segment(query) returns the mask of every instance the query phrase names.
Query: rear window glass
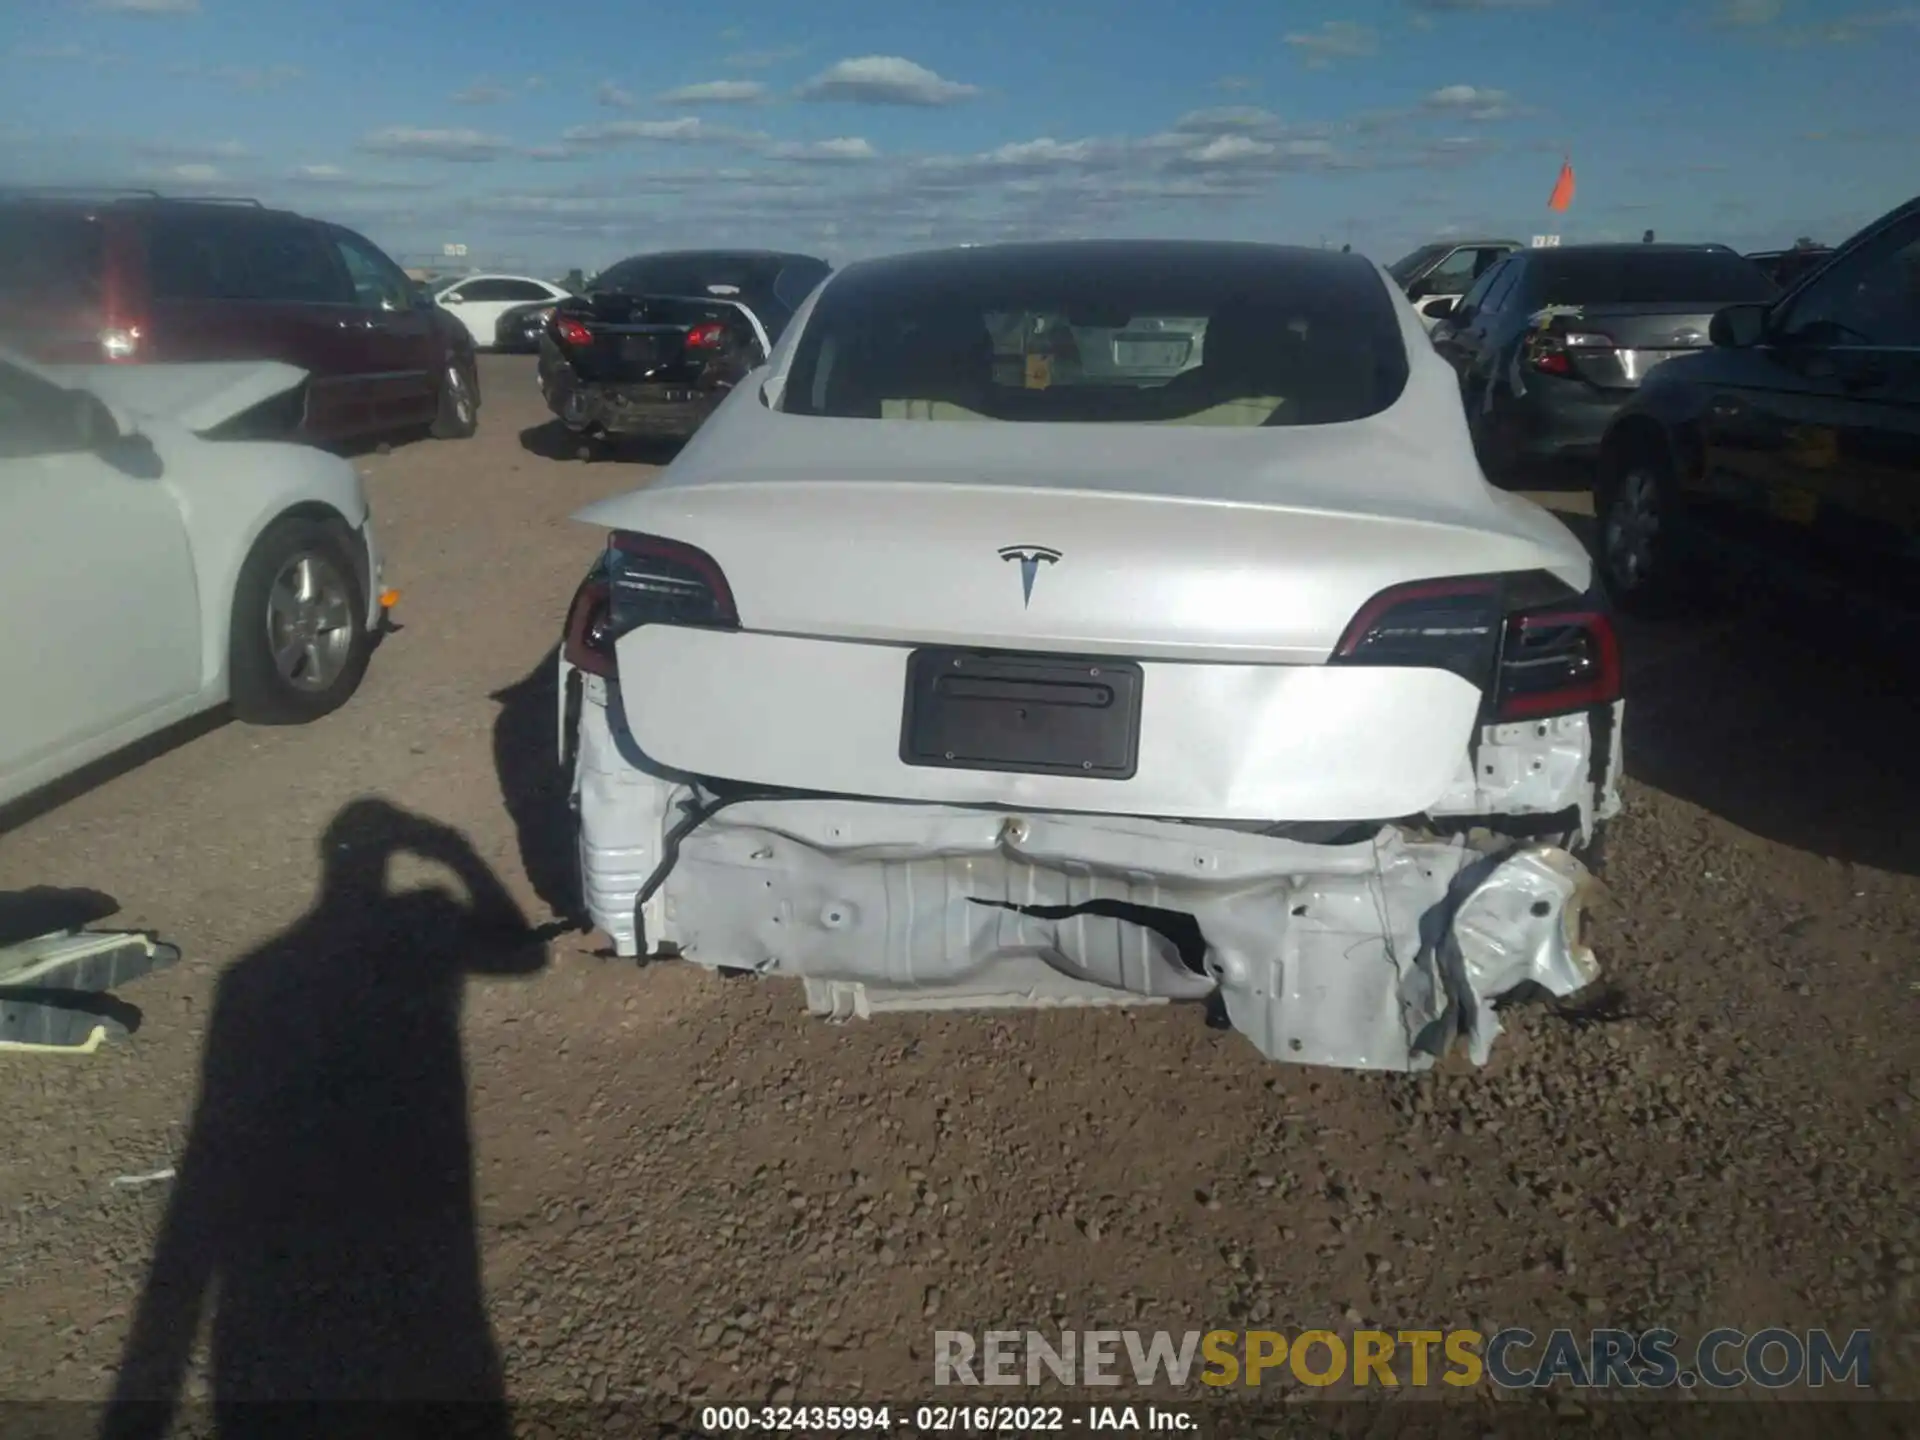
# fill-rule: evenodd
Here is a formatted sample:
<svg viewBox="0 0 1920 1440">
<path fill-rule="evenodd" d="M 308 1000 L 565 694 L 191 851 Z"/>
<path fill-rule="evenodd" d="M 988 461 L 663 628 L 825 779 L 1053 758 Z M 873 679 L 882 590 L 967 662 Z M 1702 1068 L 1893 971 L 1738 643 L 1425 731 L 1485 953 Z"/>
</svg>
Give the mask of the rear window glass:
<svg viewBox="0 0 1920 1440">
<path fill-rule="evenodd" d="M 751 303 L 752 297 L 768 295 L 784 264 L 778 260 L 743 259 L 719 256 L 711 258 L 675 257 L 637 257 L 619 262 L 597 277 L 591 288 L 600 291 L 618 291 L 626 294 L 739 299 Z"/>
<path fill-rule="evenodd" d="M 824 289 L 795 353 L 782 407 L 795 413 L 854 418 L 1235 426 L 1292 426 L 1338 423 L 1374 415 L 1393 403 L 1407 383 L 1408 362 L 1393 301 L 1374 268 L 1360 257 L 1242 247 L 1143 247 L 1050 247 L 1006 257 L 985 249 L 895 261 L 842 273 Z"/>
<path fill-rule="evenodd" d="M 1704 250 L 1661 252 L 1610 251 L 1581 255 L 1565 254 L 1537 259 L 1538 291 L 1543 303 L 1558 305 L 1656 304 L 1693 302 L 1728 303 L 1771 299 L 1779 289 L 1760 267 L 1735 252 Z"/>
<path fill-rule="evenodd" d="M 99 300 L 104 274 L 105 237 L 103 225 L 97 217 L 75 212 L 42 211 L 31 207 L 0 207 L 0 292 L 10 297 Z"/>
</svg>

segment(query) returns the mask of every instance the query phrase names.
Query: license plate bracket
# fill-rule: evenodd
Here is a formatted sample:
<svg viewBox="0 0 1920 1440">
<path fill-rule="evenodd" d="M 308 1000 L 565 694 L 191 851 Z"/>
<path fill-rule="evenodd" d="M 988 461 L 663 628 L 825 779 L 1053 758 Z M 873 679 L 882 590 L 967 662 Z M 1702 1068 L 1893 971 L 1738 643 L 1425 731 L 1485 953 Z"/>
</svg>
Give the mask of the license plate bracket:
<svg viewBox="0 0 1920 1440">
<path fill-rule="evenodd" d="M 1132 779 L 1137 769 L 1143 674 L 1138 663 L 1115 659 L 924 647 L 909 655 L 900 754 L 908 765 L 1021 774 L 1053 774 L 1117 780 Z"/>
</svg>

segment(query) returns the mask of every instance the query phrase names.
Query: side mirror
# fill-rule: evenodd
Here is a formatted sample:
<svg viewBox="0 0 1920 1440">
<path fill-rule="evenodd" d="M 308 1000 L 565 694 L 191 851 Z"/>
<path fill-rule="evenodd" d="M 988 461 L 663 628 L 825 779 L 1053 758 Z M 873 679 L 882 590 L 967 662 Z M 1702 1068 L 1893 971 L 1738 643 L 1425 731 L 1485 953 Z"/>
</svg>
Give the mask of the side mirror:
<svg viewBox="0 0 1920 1440">
<path fill-rule="evenodd" d="M 1431 286 L 1423 279 L 1415 279 L 1406 288 L 1406 293 L 1410 301 L 1417 303 L 1427 297 L 1431 292 Z"/>
<path fill-rule="evenodd" d="M 763 404 L 770 410 L 778 410 L 784 393 L 785 375 L 770 375 L 760 383 L 760 396 Z"/>
<path fill-rule="evenodd" d="M 1452 297 L 1443 297 L 1431 301 L 1421 307 L 1423 314 L 1431 320 L 1437 321 L 1453 319 L 1458 310 L 1458 302 Z"/>
<path fill-rule="evenodd" d="M 1765 336 L 1771 307 L 1763 303 L 1740 303 L 1723 308 L 1712 316 L 1709 328 L 1709 339 L 1714 346 L 1725 348 L 1749 348 L 1761 343 Z"/>
</svg>

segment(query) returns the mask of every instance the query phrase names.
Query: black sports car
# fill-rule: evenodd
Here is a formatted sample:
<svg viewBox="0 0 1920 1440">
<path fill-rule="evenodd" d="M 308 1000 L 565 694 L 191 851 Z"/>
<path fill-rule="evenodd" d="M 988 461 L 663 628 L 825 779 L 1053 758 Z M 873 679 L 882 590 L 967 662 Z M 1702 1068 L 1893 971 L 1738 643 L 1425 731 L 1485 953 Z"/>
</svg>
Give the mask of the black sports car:
<svg viewBox="0 0 1920 1440">
<path fill-rule="evenodd" d="M 571 430 L 594 436 L 642 435 L 671 440 L 689 438 L 738 381 L 765 360 L 800 304 L 831 272 L 825 261 L 804 255 L 758 251 L 694 251 L 637 256 L 615 264 L 590 283 L 587 294 L 559 301 L 540 337 L 539 381 L 550 408 Z"/>
</svg>

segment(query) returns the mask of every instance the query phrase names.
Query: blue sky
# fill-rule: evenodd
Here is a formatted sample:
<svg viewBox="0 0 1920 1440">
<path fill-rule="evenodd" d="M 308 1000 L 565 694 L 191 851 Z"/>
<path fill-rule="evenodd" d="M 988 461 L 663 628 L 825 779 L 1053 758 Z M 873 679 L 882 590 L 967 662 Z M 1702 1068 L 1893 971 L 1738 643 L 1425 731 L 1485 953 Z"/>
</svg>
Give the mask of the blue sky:
<svg viewBox="0 0 1920 1440">
<path fill-rule="evenodd" d="M 454 241 L 485 266 L 590 269 L 643 249 L 715 243 L 801 248 L 834 260 L 927 245 L 1069 235 L 1178 235 L 1342 243 L 1388 260 L 1423 240 L 1457 233 L 1715 239 L 1752 248 L 1805 234 L 1834 241 L 1919 188 L 1920 1 L 1886 0 L 1281 0 L 885 2 L 866 0 L 666 6 L 583 0 L 565 5 L 429 0 L 0 0 L 0 181 L 143 184 L 178 193 L 246 193 L 355 225 L 410 264 Z M 1544 209 L 1563 152 L 1575 162 L 1579 195 L 1564 218 Z"/>
</svg>

